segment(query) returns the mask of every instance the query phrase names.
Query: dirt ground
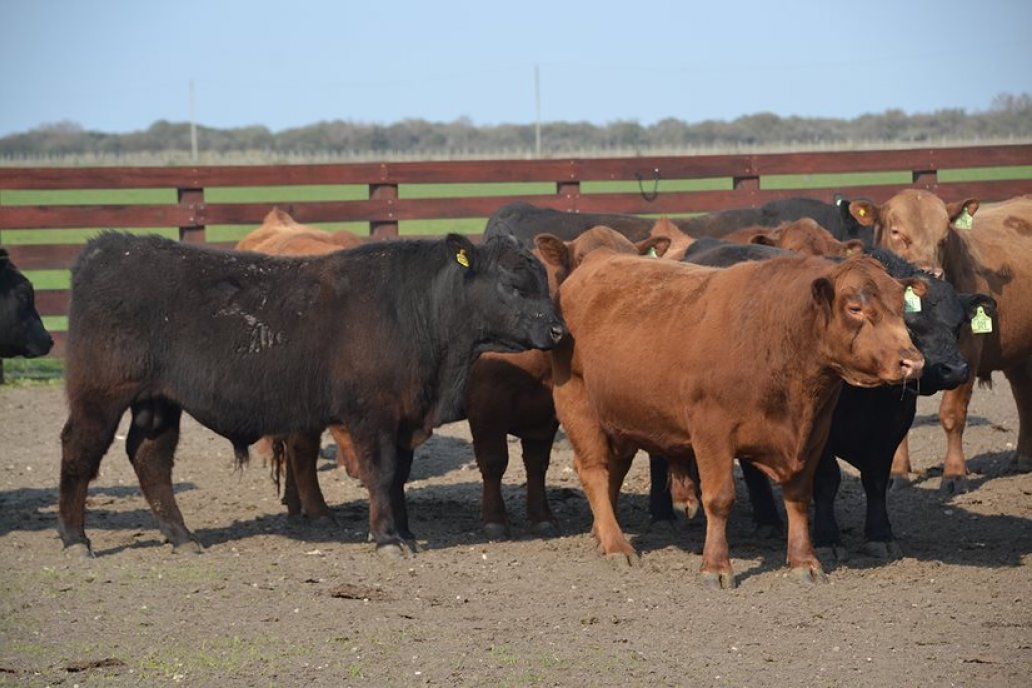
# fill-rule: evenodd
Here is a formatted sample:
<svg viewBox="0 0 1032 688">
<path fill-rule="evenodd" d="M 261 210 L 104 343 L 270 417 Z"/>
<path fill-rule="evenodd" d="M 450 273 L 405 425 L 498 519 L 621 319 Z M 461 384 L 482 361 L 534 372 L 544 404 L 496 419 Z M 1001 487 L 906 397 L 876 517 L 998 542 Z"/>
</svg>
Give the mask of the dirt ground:
<svg viewBox="0 0 1032 688">
<path fill-rule="evenodd" d="M 327 461 L 319 477 L 340 526 L 325 528 L 289 524 L 267 471 L 257 462 L 237 472 L 229 443 L 186 419 L 174 477 L 185 520 L 207 548 L 202 555 L 175 554 L 163 543 L 117 439 L 90 490 L 86 525 L 97 556 L 91 561 L 67 558 L 56 535 L 56 501 L 64 401 L 60 384 L 0 387 L 0 686 L 131 686 L 561 685 L 836 686 L 1027 686 L 1032 672 L 1032 474 L 1011 474 L 1006 460 L 1016 441 L 1017 415 L 1006 381 L 997 374 L 995 390 L 977 390 L 966 440 L 972 470 L 972 492 L 943 500 L 937 491 L 944 440 L 935 415 L 938 398 L 921 401 L 910 445 L 916 469 L 928 471 L 913 488 L 890 495 L 890 511 L 905 557 L 890 563 L 863 557 L 863 493 L 855 473 L 847 469 L 838 507 L 851 560 L 830 570 L 830 583 L 806 589 L 785 574 L 785 541 L 756 538 L 742 484 L 728 531 L 739 588 L 709 593 L 698 584 L 704 525 L 683 520 L 676 530 L 648 528 L 646 459 L 640 457 L 628 478 L 619 518 L 643 556 L 638 567 L 618 571 L 596 553 L 589 531 L 591 519 L 564 440 L 554 450 L 548 493 L 564 535 L 547 541 L 524 535 L 523 473 L 514 443 L 505 496 L 517 533 L 512 541 L 487 542 L 479 528 L 480 483 L 465 422 L 447 426 L 418 451 L 408 492 L 413 526 L 424 551 L 400 563 L 381 559 L 366 540 L 366 491 Z"/>
</svg>

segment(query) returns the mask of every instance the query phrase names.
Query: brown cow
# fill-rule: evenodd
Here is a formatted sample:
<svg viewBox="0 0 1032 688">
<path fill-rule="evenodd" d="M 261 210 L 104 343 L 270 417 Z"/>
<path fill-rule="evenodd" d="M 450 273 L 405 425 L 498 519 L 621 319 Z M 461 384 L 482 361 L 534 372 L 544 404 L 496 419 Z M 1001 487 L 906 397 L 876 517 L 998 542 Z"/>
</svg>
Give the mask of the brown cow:
<svg viewBox="0 0 1032 688">
<path fill-rule="evenodd" d="M 554 534 L 556 523 L 545 497 L 545 479 L 552 445 L 558 426 L 552 396 L 551 359 L 545 352 L 528 352 L 516 354 L 483 354 L 474 362 L 466 394 L 466 411 L 471 430 L 476 458 L 483 480 L 481 515 L 486 534 L 493 538 L 508 536 L 509 528 L 500 483 L 508 464 L 507 434 L 520 437 L 527 476 L 526 490 L 527 514 L 531 532 L 540 535 Z M 554 294 L 557 287 L 590 253 L 602 249 L 612 253 L 643 255 L 651 251 L 660 257 L 666 252 L 670 242 L 666 237 L 653 237 L 634 243 L 608 226 L 595 226 L 567 243 L 549 233 L 535 237 L 536 254 L 546 266 L 550 289 Z"/>
<path fill-rule="evenodd" d="M 726 520 L 735 497 L 732 467 L 735 456 L 750 460 L 782 486 L 789 519 L 788 562 L 794 573 L 807 582 L 825 577 L 812 548 L 807 520 L 813 477 L 843 380 L 864 387 L 920 376 L 924 360 L 914 347 L 903 324 L 903 287 L 870 258 L 857 257 L 838 264 L 819 258 L 795 256 L 716 269 L 663 261 L 645 261 L 596 251 L 559 288 L 559 304 L 571 335 L 553 353 L 554 396 L 558 415 L 574 448 L 576 467 L 594 516 L 594 533 L 605 556 L 630 564 L 637 555 L 622 533 L 614 513 L 619 490 L 637 449 L 658 453 L 685 467 L 695 458 L 708 522 L 701 577 L 708 587 L 731 587 L 734 581 L 726 537 Z M 925 288 L 917 279 L 903 281 L 920 295 Z"/>
<path fill-rule="evenodd" d="M 251 250 L 258 244 L 279 233 L 297 231 L 309 228 L 298 223 L 286 212 L 274 207 L 265 217 L 262 224 L 239 241 L 235 247 L 238 250 Z"/>
<path fill-rule="evenodd" d="M 737 243 L 751 243 L 767 245 L 794 251 L 805 255 L 845 257 L 863 252 L 863 244 L 860 240 L 839 241 L 827 230 L 811 218 L 803 218 L 792 222 L 784 223 L 774 228 L 761 226 L 746 227 L 730 233 L 723 237 L 726 241 Z"/>
<path fill-rule="evenodd" d="M 649 232 L 650 237 L 664 237 L 670 240 L 670 245 L 663 257 L 676 261 L 681 261 L 688 247 L 695 242 L 695 238 L 687 234 L 683 231 L 672 221 L 666 217 L 661 217 Z"/>
<path fill-rule="evenodd" d="M 976 334 L 966 327 L 961 340 L 962 351 L 971 365 L 972 377 L 967 384 L 943 394 L 939 416 L 948 440 L 941 488 L 949 494 L 967 490 L 967 471 L 962 439 L 975 377 L 989 383 L 992 371 L 1003 371 L 1011 386 L 1019 413 L 1018 444 L 1011 463 L 1020 470 L 1032 470 L 1032 196 L 1023 196 L 980 209 L 975 198 L 948 204 L 929 192 L 904 190 L 882 205 L 854 202 L 850 208 L 856 218 L 875 225 L 876 241 L 914 262 L 941 273 L 959 292 L 992 294 L 997 303 L 997 316 L 990 333 Z M 911 468 L 904 443 L 893 464 L 893 477 L 901 484 L 907 484 Z"/>
</svg>

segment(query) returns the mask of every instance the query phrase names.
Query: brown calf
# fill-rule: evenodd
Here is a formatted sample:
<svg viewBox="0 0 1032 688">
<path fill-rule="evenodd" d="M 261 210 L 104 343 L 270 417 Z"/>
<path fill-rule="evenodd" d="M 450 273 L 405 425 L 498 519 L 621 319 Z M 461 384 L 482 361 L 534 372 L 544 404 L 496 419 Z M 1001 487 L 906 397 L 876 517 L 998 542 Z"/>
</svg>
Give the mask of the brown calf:
<svg viewBox="0 0 1032 688">
<path fill-rule="evenodd" d="M 805 581 L 821 580 L 824 574 L 812 549 L 807 520 L 813 476 L 843 379 L 857 386 L 873 386 L 920 375 L 923 363 L 903 324 L 903 287 L 872 260 L 861 256 L 837 265 L 820 258 L 789 257 L 716 269 L 663 261 L 646 261 L 596 251 L 559 288 L 559 306 L 571 334 L 553 353 L 554 397 L 558 415 L 574 448 L 576 468 L 595 517 L 593 531 L 605 555 L 630 564 L 636 555 L 616 521 L 615 505 L 631 460 L 639 449 L 666 456 L 681 469 L 696 460 L 708 524 L 701 575 L 706 586 L 727 587 L 735 584 L 726 539 L 726 520 L 734 499 L 733 459 L 745 457 L 782 485 L 789 519 L 788 564 Z M 918 279 L 905 281 L 920 295 L 925 287 Z"/>
<path fill-rule="evenodd" d="M 784 223 L 774 228 L 760 226 L 746 227 L 730 233 L 723 237 L 727 241 L 738 243 L 753 243 L 767 245 L 794 251 L 805 255 L 845 257 L 863 252 L 863 244 L 860 240 L 839 241 L 827 230 L 811 218 L 803 218 L 792 222 Z"/>
</svg>

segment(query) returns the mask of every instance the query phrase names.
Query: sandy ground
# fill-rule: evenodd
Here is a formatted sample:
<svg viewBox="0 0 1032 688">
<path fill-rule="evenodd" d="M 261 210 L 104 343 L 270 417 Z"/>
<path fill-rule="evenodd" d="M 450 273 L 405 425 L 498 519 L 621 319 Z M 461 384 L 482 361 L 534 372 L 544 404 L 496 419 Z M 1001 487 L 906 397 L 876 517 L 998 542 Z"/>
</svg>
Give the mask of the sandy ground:
<svg viewBox="0 0 1032 688">
<path fill-rule="evenodd" d="M 944 501 L 937 493 L 943 438 L 935 416 L 938 399 L 921 400 L 911 444 L 915 467 L 928 472 L 913 488 L 890 495 L 890 511 L 905 557 L 889 563 L 862 556 L 863 494 L 855 472 L 846 473 L 837 508 L 851 560 L 830 570 L 830 584 L 805 589 L 785 574 L 785 541 L 756 538 L 742 485 L 728 532 L 740 587 L 719 593 L 702 590 L 696 579 L 705 527 L 684 520 L 677 529 L 649 529 L 647 461 L 640 457 L 628 478 L 619 518 L 643 557 L 635 569 L 617 570 L 596 553 L 590 533 L 591 519 L 564 440 L 554 450 L 548 493 L 564 535 L 547 541 L 524 535 L 523 474 L 515 443 L 505 493 L 517 536 L 511 541 L 487 542 L 479 525 L 480 480 L 465 423 L 449 425 L 419 450 L 408 492 L 413 525 L 424 551 L 402 562 L 384 561 L 366 541 L 366 491 L 327 461 L 319 477 L 340 526 L 324 528 L 289 524 L 267 471 L 258 463 L 236 472 L 229 443 L 187 419 L 175 471 L 178 500 L 188 523 L 207 548 L 203 555 L 174 555 L 162 541 L 117 440 L 90 491 L 86 526 L 98 557 L 90 561 L 66 558 L 55 530 L 63 395 L 60 385 L 0 387 L 0 685 L 129 686 L 561 685 L 838 686 L 1028 686 L 1032 671 L 1032 474 L 1010 473 L 1006 459 L 1016 440 L 1017 414 L 1005 381 L 997 375 L 995 390 L 977 390 L 967 437 L 973 491 Z"/>
</svg>

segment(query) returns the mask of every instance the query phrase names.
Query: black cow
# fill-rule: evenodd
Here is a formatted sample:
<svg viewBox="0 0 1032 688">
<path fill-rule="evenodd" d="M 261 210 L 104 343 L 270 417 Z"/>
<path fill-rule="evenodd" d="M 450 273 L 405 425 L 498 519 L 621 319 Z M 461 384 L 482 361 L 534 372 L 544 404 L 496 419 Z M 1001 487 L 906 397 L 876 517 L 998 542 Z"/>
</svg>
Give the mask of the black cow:
<svg viewBox="0 0 1032 688">
<path fill-rule="evenodd" d="M 74 266 L 65 375 L 70 413 L 62 434 L 59 530 L 65 547 L 92 554 L 84 529 L 86 493 L 126 408 L 133 416 L 125 448 L 161 530 L 175 548 L 201 549 L 185 525 L 172 492 L 171 469 L 182 410 L 241 448 L 263 436 L 315 433 L 332 424 L 345 424 L 366 469 L 362 478 L 370 493 L 370 530 L 379 550 L 392 555 L 404 552 L 402 537 L 411 537 L 405 515 L 403 486 L 412 462 L 412 448 L 436 426 L 461 417 L 463 395 L 471 364 L 482 351 L 514 352 L 554 346 L 566 331 L 549 298 L 544 267 L 512 239 L 473 244 L 461 235 L 450 235 L 445 239 L 378 243 L 316 257 L 278 257 L 197 247 L 159 238 L 107 233 L 87 243 Z"/>
<path fill-rule="evenodd" d="M 867 500 L 866 550 L 877 557 L 897 556 L 899 551 L 893 537 L 885 500 L 894 451 L 911 426 L 916 412 L 916 394 L 926 395 L 956 387 L 967 379 L 970 370 L 957 345 L 961 327 L 970 321 L 979 306 L 992 311 L 996 303 L 990 297 L 979 294 L 959 294 L 946 282 L 921 271 L 889 251 L 874 248 L 868 253 L 884 265 L 889 274 L 898 279 L 917 276 L 926 281 L 927 292 L 920 300 L 920 311 L 910 309 L 903 315 L 913 341 L 925 357 L 925 369 L 920 380 L 909 383 L 904 390 L 898 387 L 857 388 L 844 383 L 833 417 L 828 440 L 817 469 L 814 486 L 814 545 L 838 557 L 844 553 L 834 512 L 834 501 L 841 478 L 836 455 L 859 469 Z M 708 238 L 695 243 L 683 260 L 722 268 L 746 260 L 764 260 L 787 252 L 764 246 L 740 246 Z M 768 479 L 748 462 L 742 462 L 743 476 L 748 487 L 755 522 L 762 531 L 781 532 L 782 526 Z M 673 512 L 661 463 L 653 459 L 652 515 L 654 520 L 670 520 Z"/>
<path fill-rule="evenodd" d="M 804 218 L 811 218 L 827 230 L 839 241 L 860 240 L 867 248 L 873 245 L 873 227 L 861 225 L 850 211 L 851 202 L 837 195 L 835 203 L 831 204 L 814 199 L 798 197 L 771 201 L 757 208 L 730 209 L 688 219 L 678 225 L 685 233 L 698 237 L 706 236 L 721 237 L 741 228 L 755 225 L 772 227 Z"/>
<path fill-rule="evenodd" d="M 0 358 L 11 358 L 19 356 L 33 358 L 46 355 L 52 348 L 53 340 L 45 329 L 34 304 L 34 292 L 31 283 L 23 276 L 10 259 L 8 251 L 0 246 Z"/>
<path fill-rule="evenodd" d="M 532 247 L 535 235 L 549 233 L 565 241 L 571 241 L 588 229 L 600 225 L 609 226 L 635 243 L 647 238 L 656 221 L 642 216 L 624 214 L 568 212 L 538 207 L 523 201 L 516 201 L 500 207 L 489 218 L 483 235 L 485 239 L 497 236 L 514 236 L 526 246 Z M 677 225 L 687 220 L 683 218 L 670 218 Z"/>
</svg>

